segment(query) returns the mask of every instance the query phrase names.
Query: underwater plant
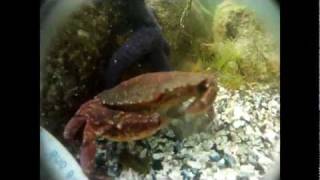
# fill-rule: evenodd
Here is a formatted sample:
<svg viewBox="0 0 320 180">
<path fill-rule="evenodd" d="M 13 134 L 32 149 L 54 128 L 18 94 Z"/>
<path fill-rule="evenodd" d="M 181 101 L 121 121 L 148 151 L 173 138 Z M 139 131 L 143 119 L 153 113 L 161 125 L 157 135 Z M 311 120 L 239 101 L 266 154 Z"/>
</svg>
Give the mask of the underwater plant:
<svg viewBox="0 0 320 180">
<path fill-rule="evenodd" d="M 224 1 L 218 5 L 214 15 L 212 31 L 213 33 L 213 41 L 211 48 L 212 57 L 208 61 L 212 63 L 205 62 L 208 65 L 219 73 L 222 83 L 231 88 L 237 88 L 244 83 L 249 82 L 266 82 L 271 83 L 275 81 L 276 85 L 279 81 L 279 48 L 271 34 L 265 30 L 263 24 L 253 11 L 243 5 L 239 5 L 231 1 Z"/>
<path fill-rule="evenodd" d="M 203 7 L 201 5 L 198 1 L 184 0 L 146 0 L 146 2 L 155 12 L 156 17 L 161 25 L 165 38 L 167 39 L 170 46 L 171 54 L 170 63 L 174 69 L 179 70 L 189 70 L 186 68 L 187 64 L 196 62 L 196 58 L 199 50 L 198 50 L 201 43 L 208 40 L 212 33 L 211 30 L 211 25 L 212 14 L 203 11 Z"/>
</svg>

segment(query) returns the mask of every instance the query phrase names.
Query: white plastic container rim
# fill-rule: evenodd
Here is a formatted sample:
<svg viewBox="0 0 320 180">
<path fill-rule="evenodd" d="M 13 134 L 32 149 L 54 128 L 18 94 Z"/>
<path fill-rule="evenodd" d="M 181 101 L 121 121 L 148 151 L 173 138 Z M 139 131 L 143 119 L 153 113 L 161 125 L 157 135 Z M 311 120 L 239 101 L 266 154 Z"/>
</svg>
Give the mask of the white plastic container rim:
<svg viewBox="0 0 320 180">
<path fill-rule="evenodd" d="M 47 169 L 54 180 L 89 180 L 83 172 L 81 168 L 77 162 L 66 148 L 52 135 L 47 131 L 44 128 L 40 127 L 40 157 L 41 163 L 44 163 Z"/>
</svg>

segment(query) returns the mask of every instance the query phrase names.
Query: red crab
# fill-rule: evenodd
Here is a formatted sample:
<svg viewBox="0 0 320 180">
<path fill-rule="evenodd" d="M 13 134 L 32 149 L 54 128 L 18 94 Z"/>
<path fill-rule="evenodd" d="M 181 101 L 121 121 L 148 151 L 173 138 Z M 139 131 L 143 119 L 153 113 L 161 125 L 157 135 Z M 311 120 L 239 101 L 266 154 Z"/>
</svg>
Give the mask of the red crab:
<svg viewBox="0 0 320 180">
<path fill-rule="evenodd" d="M 161 128 L 166 125 L 168 120 L 172 117 L 183 116 L 186 114 L 192 114 L 202 113 L 209 110 L 215 99 L 218 88 L 214 76 L 210 74 L 172 71 L 174 72 L 160 72 L 143 74 L 123 82 L 110 90 L 106 90 L 97 95 L 94 99 L 90 100 L 82 105 L 65 127 L 64 137 L 69 140 L 73 140 L 80 128 L 85 125 L 83 133 L 83 138 L 80 155 L 80 163 L 85 173 L 89 174 L 93 172 L 95 165 L 96 143 L 96 138 L 100 137 L 119 142 L 139 140 L 150 136 L 154 134 Z M 192 103 L 186 107 L 182 104 L 190 99 L 194 99 Z"/>
</svg>

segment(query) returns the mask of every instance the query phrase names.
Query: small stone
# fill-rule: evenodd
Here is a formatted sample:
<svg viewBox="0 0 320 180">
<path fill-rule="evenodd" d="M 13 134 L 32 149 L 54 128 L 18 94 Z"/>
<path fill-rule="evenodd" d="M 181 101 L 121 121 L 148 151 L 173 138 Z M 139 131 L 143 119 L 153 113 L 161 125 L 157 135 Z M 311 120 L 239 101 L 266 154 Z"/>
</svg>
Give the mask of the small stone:
<svg viewBox="0 0 320 180">
<path fill-rule="evenodd" d="M 180 173 L 178 172 L 180 171 L 174 171 L 170 172 L 168 176 L 169 176 L 170 180 L 182 180 L 182 177 Z"/>
<path fill-rule="evenodd" d="M 153 159 L 156 160 L 160 160 L 164 158 L 164 154 L 162 153 L 156 153 L 152 155 Z"/>
<path fill-rule="evenodd" d="M 224 157 L 226 166 L 231 167 L 233 167 L 236 163 L 236 159 L 232 156 L 228 154 L 225 154 Z"/>
<path fill-rule="evenodd" d="M 187 165 L 191 167 L 192 168 L 196 169 L 200 169 L 202 166 L 199 162 L 195 161 L 187 161 Z"/>
<path fill-rule="evenodd" d="M 89 33 L 81 29 L 80 28 L 77 32 L 78 36 L 82 37 L 89 38 Z"/>
<path fill-rule="evenodd" d="M 116 164 L 118 163 L 115 163 L 109 166 L 108 167 L 108 172 L 107 172 L 109 176 L 114 177 L 119 176 L 121 172 L 121 168 Z"/>
<path fill-rule="evenodd" d="M 213 142 L 211 141 L 204 141 L 201 145 L 204 151 L 205 150 L 210 150 L 213 146 Z"/>
<path fill-rule="evenodd" d="M 147 149 L 144 149 L 144 150 L 140 152 L 139 157 L 140 158 L 142 159 L 146 157 L 147 153 Z"/>
<path fill-rule="evenodd" d="M 272 163 L 273 161 L 269 158 L 261 154 L 260 156 L 259 154 L 259 161 L 258 159 L 259 164 L 264 165 L 268 165 Z"/>
<path fill-rule="evenodd" d="M 217 166 L 220 168 L 225 168 L 226 165 L 225 162 L 226 164 L 225 159 L 222 159 L 217 162 Z"/>
<path fill-rule="evenodd" d="M 251 179 L 247 176 L 242 175 L 238 175 L 236 178 L 236 180 L 249 180 Z"/>
<path fill-rule="evenodd" d="M 271 130 L 267 129 L 265 133 L 263 134 L 263 138 L 271 143 L 274 143 L 277 138 L 278 138 L 278 134 L 274 132 Z"/>
<path fill-rule="evenodd" d="M 255 174 L 255 167 L 249 164 L 250 165 L 242 165 L 240 168 L 240 175 L 245 176 L 251 176 Z"/>
<path fill-rule="evenodd" d="M 173 131 L 172 130 L 168 130 L 165 135 L 170 138 L 175 138 L 175 135 Z"/>
<path fill-rule="evenodd" d="M 182 170 L 181 174 L 183 178 L 183 180 L 190 180 L 194 177 L 193 173 L 189 171 L 184 169 L 185 170 Z"/>
<path fill-rule="evenodd" d="M 249 163 L 253 165 L 256 165 L 257 163 L 258 157 L 257 156 L 252 154 L 253 155 L 249 155 L 248 160 Z"/>
<path fill-rule="evenodd" d="M 217 162 L 218 161 L 221 159 L 221 155 L 220 157 L 219 153 L 217 153 L 217 152 L 213 150 L 213 151 L 209 157 L 211 161 Z"/>
<path fill-rule="evenodd" d="M 235 170 L 231 169 L 224 169 L 226 170 L 222 170 L 218 171 L 215 173 L 213 178 L 210 179 L 219 180 L 235 180 L 237 175 L 237 172 Z"/>
<path fill-rule="evenodd" d="M 236 127 L 236 129 L 245 125 L 245 122 L 241 120 L 236 120 L 237 121 L 234 121 L 233 126 L 235 129 Z"/>
</svg>

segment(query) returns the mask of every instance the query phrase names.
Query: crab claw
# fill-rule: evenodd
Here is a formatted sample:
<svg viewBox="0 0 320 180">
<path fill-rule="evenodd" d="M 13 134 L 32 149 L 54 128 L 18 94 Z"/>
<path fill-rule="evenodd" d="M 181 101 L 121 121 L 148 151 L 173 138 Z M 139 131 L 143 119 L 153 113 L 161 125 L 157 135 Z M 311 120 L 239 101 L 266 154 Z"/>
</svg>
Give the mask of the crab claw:
<svg viewBox="0 0 320 180">
<path fill-rule="evenodd" d="M 95 99 L 90 101 L 89 101 L 82 105 L 65 127 L 63 135 L 65 139 L 69 141 L 73 141 L 76 139 L 76 135 L 82 127 L 86 124 L 88 117 L 86 114 L 87 114 L 89 109 L 91 109 L 96 103 L 97 105 L 97 100 Z"/>
<path fill-rule="evenodd" d="M 98 99 L 94 99 L 89 101 L 82 105 L 79 109 L 67 124 L 64 130 L 64 134 L 63 135 L 65 139 L 69 141 L 73 141 L 76 139 L 76 135 L 83 126 L 84 126 L 83 137 L 81 149 L 80 154 L 80 162 L 81 166 L 86 174 L 90 174 L 94 168 L 94 164 L 95 164 L 94 160 L 96 152 L 96 146 L 95 142 L 96 138 L 95 130 L 91 125 L 90 121 L 92 121 L 94 117 L 95 118 L 94 114 L 95 110 L 100 110 L 101 108 L 101 104 L 99 100 Z M 99 124 L 98 121 L 95 121 L 95 124 Z"/>
<path fill-rule="evenodd" d="M 215 99 L 217 91 L 217 87 L 215 86 L 211 86 L 205 85 L 209 87 L 205 87 L 205 91 L 202 95 L 202 96 L 198 98 L 186 109 L 186 113 L 191 114 L 196 114 L 200 112 L 207 111 L 209 110 L 211 112 L 210 108 Z"/>
<path fill-rule="evenodd" d="M 74 140 L 76 134 L 85 123 L 80 154 L 80 164 L 84 171 L 88 175 L 92 175 L 95 168 L 96 142 L 97 137 L 103 137 L 103 138 L 115 141 L 130 141 L 142 139 L 152 135 L 158 131 L 165 123 L 164 119 L 161 119 L 159 114 L 157 113 L 146 114 L 133 112 L 125 112 L 117 110 L 113 110 L 104 105 L 100 99 L 97 97 L 94 99 L 89 101 L 81 106 L 74 116 L 67 125 L 64 132 L 64 137 L 69 140 Z"/>
</svg>

